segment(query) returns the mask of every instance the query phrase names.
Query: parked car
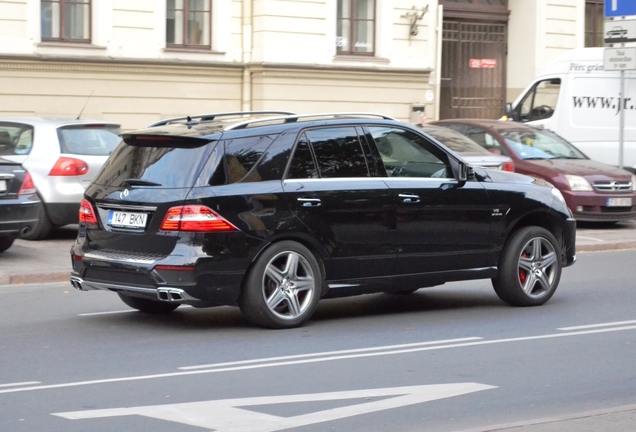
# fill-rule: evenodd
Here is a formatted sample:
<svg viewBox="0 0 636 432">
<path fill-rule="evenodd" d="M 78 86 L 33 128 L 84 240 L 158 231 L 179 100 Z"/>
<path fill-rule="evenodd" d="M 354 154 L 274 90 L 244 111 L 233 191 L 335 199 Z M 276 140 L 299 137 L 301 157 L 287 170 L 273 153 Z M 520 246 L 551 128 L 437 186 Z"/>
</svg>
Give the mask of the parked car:
<svg viewBox="0 0 636 432">
<path fill-rule="evenodd" d="M 461 156 L 465 161 L 471 165 L 489 169 L 497 169 L 507 171 L 514 172 L 514 162 L 510 157 L 503 155 L 491 153 L 464 135 L 451 129 L 430 124 L 418 124 L 417 126 L 428 135 L 440 142 Z M 379 151 L 383 152 L 381 146 Z"/>
<path fill-rule="evenodd" d="M 0 117 L 0 156 L 21 164 L 31 175 L 41 202 L 38 206 L 38 224 L 20 237 L 32 240 L 45 238 L 54 227 L 78 223 L 78 209 L 85 189 L 110 154 L 121 140 L 118 135 L 121 127 L 116 123 L 60 118 L 32 117 Z"/>
<path fill-rule="evenodd" d="M 320 298 L 382 292 L 403 293 L 456 280 L 490 278 L 499 297 L 511 305 L 530 306 L 544 304 L 556 291 L 563 267 L 575 262 L 575 224 L 559 191 L 544 181 L 514 173 L 475 168 L 417 128 L 382 115 L 343 113 L 300 115 L 254 112 L 213 114 L 165 120 L 142 130 L 122 134 L 123 140 L 86 191 L 80 207 L 78 237 L 71 250 L 71 284 L 79 290 L 105 290 L 116 292 L 124 303 L 145 313 L 169 313 L 182 304 L 203 307 L 237 304 L 251 324 L 284 329 L 304 324 L 312 315 Z M 378 147 L 389 145 L 393 156 L 384 160 Z"/>
<path fill-rule="evenodd" d="M 10 248 L 18 236 L 35 226 L 37 222 L 39 202 L 34 184 L 30 175 L 19 163 L 13 162 L 0 157 L 0 253 Z"/>
<path fill-rule="evenodd" d="M 455 130 L 464 134 L 490 151 L 509 156 L 514 160 L 516 172 L 530 175 L 548 181 L 561 191 L 576 220 L 591 222 L 614 222 L 636 218 L 635 197 L 636 176 L 625 170 L 590 159 L 572 144 L 553 132 L 525 124 L 508 121 L 464 119 L 441 120 L 435 123 Z"/>
</svg>

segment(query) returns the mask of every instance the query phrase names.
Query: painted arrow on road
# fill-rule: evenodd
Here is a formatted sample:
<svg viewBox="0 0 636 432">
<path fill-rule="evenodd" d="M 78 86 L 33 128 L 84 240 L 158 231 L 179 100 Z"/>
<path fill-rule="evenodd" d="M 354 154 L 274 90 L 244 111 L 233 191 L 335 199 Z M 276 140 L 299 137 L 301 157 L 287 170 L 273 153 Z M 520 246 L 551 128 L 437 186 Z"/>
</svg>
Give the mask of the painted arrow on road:
<svg viewBox="0 0 636 432">
<path fill-rule="evenodd" d="M 137 415 L 211 429 L 220 432 L 271 432 L 346 418 L 358 415 L 452 397 L 495 388 L 494 386 L 476 383 L 456 383 L 452 384 L 425 385 L 336 392 L 294 395 L 259 397 L 205 401 L 200 402 L 120 408 L 57 413 L 53 415 L 73 420 L 91 419 Z M 337 400 L 341 406 L 294 416 L 285 417 L 265 413 L 276 405 Z"/>
</svg>

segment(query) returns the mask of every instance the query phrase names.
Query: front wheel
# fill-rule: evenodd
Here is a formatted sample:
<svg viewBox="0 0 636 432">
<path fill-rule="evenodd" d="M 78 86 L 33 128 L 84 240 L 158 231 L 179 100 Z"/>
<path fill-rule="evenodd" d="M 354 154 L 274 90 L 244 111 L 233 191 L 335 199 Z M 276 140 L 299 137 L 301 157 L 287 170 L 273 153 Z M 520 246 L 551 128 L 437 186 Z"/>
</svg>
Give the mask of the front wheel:
<svg viewBox="0 0 636 432">
<path fill-rule="evenodd" d="M 167 314 L 175 310 L 180 305 L 177 303 L 168 303 L 135 297 L 119 292 L 118 293 L 119 297 L 126 305 L 143 313 L 160 315 Z"/>
<path fill-rule="evenodd" d="M 560 278 L 562 268 L 560 247 L 554 236 L 548 231 L 539 227 L 526 227 L 514 233 L 504 248 L 500 259 L 498 276 L 492 279 L 493 286 L 497 294 L 503 301 L 515 306 L 533 306 L 542 305 L 550 299 L 557 288 Z"/>
<path fill-rule="evenodd" d="M 272 245 L 263 252 L 249 272 L 244 284 L 243 291 L 239 300 L 239 305 L 247 320 L 256 325 L 273 328 L 290 328 L 297 327 L 308 321 L 315 311 L 321 294 L 321 289 L 323 282 L 322 272 L 315 257 L 304 245 L 291 241 L 282 241 Z"/>
</svg>

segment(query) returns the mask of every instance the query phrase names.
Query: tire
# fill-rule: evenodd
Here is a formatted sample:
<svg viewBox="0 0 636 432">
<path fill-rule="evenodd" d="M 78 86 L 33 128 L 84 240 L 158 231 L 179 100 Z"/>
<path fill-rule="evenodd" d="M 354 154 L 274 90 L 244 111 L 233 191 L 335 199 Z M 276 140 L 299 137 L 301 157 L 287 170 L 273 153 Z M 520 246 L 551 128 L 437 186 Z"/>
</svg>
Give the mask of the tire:
<svg viewBox="0 0 636 432">
<path fill-rule="evenodd" d="M 240 308 L 246 319 L 253 324 L 260 326 L 272 328 L 292 328 L 300 326 L 310 319 L 316 309 L 322 291 L 323 279 L 321 269 L 315 257 L 307 248 L 300 244 L 292 241 L 282 241 L 272 245 L 263 252 L 249 271 L 245 281 L 239 303 Z"/>
<path fill-rule="evenodd" d="M 15 238 L 11 237 L 0 237 L 0 252 L 3 252 L 10 248 L 14 242 Z"/>
<path fill-rule="evenodd" d="M 20 235 L 20 239 L 31 240 L 41 240 L 46 238 L 49 234 L 53 228 L 53 226 L 50 221 L 43 202 L 40 197 L 41 202 L 38 204 L 38 222 L 30 229 L 27 232 Z"/>
<path fill-rule="evenodd" d="M 119 297 L 126 305 L 143 313 L 159 315 L 168 314 L 176 309 L 180 305 L 177 303 L 165 303 L 158 300 L 156 301 L 131 296 L 118 292 Z"/>
<path fill-rule="evenodd" d="M 498 296 L 505 302 L 514 306 L 536 306 L 544 304 L 552 297 L 557 288 L 560 279 L 562 267 L 560 247 L 554 236 L 548 231 L 539 227 L 526 227 L 514 233 L 505 246 L 499 264 L 499 273 L 497 277 L 492 279 L 493 286 Z"/>
</svg>

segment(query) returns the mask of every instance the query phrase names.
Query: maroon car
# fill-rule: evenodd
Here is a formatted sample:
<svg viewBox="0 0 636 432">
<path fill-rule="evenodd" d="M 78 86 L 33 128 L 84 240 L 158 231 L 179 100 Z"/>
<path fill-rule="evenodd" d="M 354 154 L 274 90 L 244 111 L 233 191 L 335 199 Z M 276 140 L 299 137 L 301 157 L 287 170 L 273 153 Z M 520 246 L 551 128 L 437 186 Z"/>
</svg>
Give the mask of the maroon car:
<svg viewBox="0 0 636 432">
<path fill-rule="evenodd" d="M 578 221 L 599 222 L 614 222 L 636 218 L 635 193 L 636 176 L 625 170 L 592 160 L 566 140 L 551 131 L 516 122 L 492 120 L 457 119 L 434 122 L 462 133 L 493 153 L 506 155 L 514 159 L 515 171 L 543 179 L 551 183 L 561 191 L 574 216 Z"/>
</svg>

